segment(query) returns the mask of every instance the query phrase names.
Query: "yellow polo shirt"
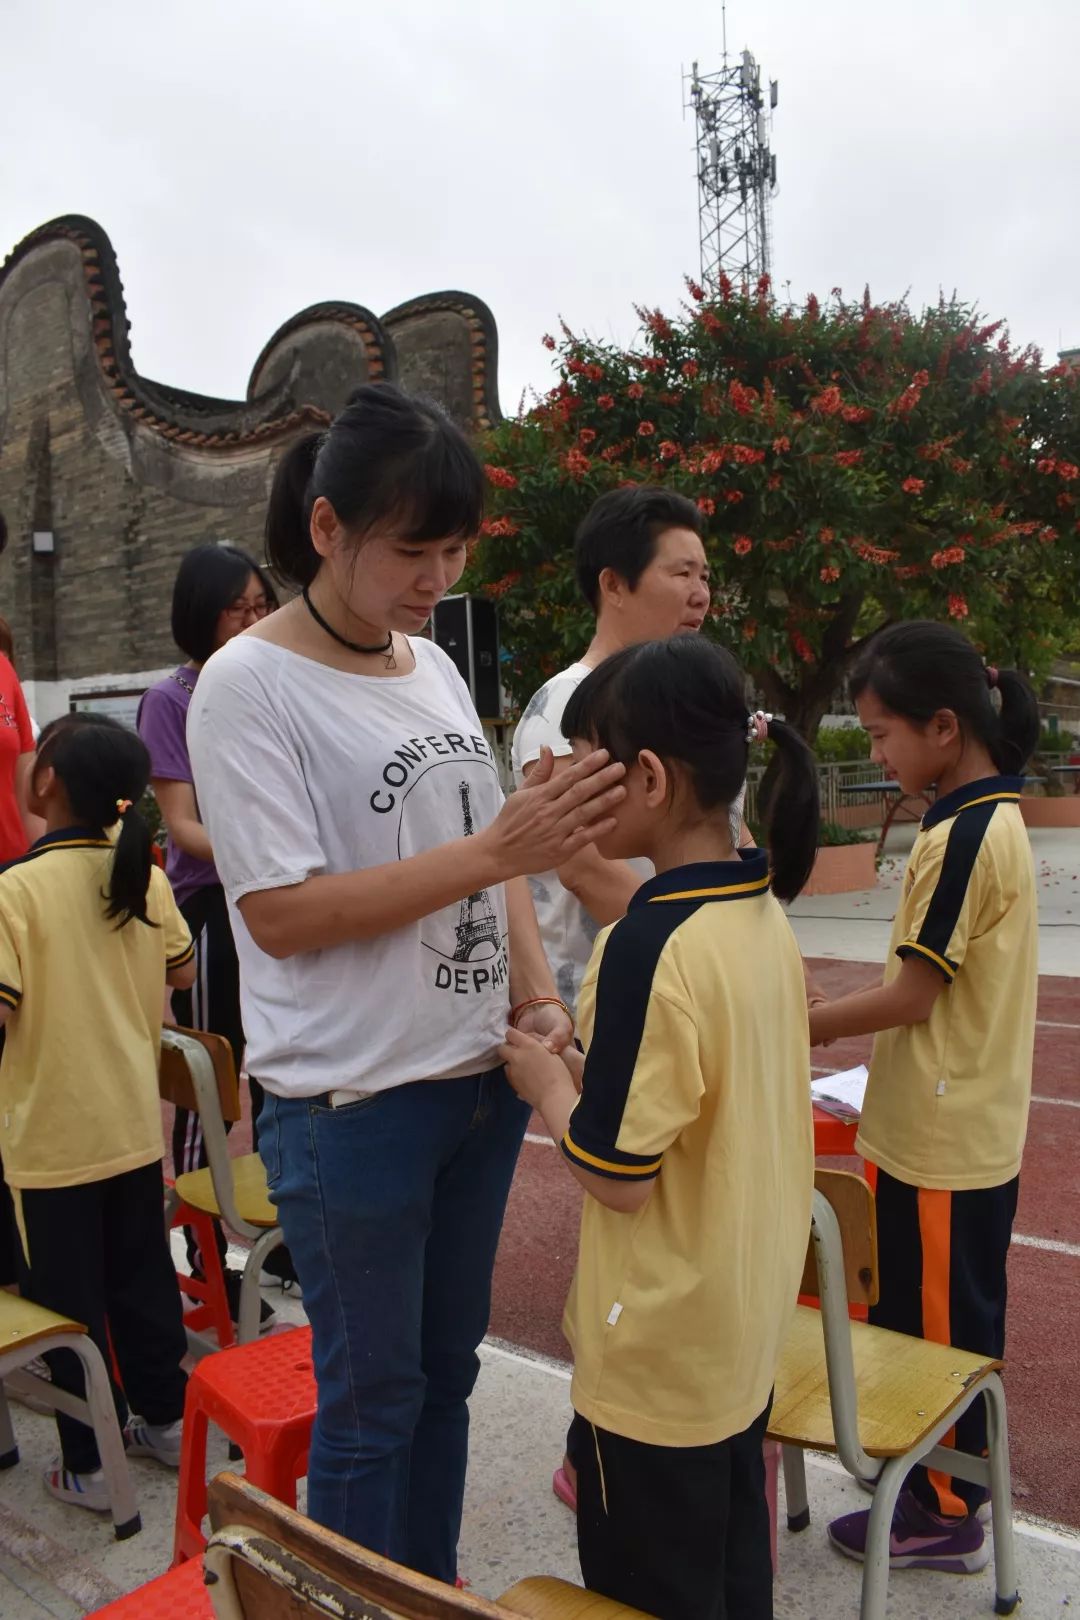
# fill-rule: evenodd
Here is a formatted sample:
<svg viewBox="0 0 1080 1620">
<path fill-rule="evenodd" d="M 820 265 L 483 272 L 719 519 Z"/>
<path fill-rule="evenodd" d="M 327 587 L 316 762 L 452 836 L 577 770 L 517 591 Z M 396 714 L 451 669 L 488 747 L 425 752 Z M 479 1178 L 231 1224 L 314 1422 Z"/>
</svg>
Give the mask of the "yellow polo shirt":
<svg viewBox="0 0 1080 1620">
<path fill-rule="evenodd" d="M 157 1082 L 165 973 L 193 956 L 192 941 L 163 872 L 153 866 L 147 908 L 155 928 L 135 920 L 120 928 L 106 917 L 102 895 L 108 881 L 113 842 L 73 829 L 45 836 L 25 856 L 0 871 L 0 1000 L 11 1008 L 0 1070 L 0 1149 L 7 1181 L 15 1189 L 80 1185 L 139 1168 L 163 1157 L 163 1143 Z"/>
<path fill-rule="evenodd" d="M 1024 779 L 1000 776 L 973 782 L 937 800 L 922 820 L 905 875 L 901 900 L 893 928 L 885 982 L 895 977 L 905 956 L 916 954 L 939 970 L 947 984 L 924 1023 L 882 1031 L 876 1037 L 856 1150 L 897 1179 L 920 1188 L 959 1190 L 1000 1186 L 1019 1173 L 1030 1099 L 1038 974 L 1037 903 L 1031 847 L 1018 804 Z"/>
<path fill-rule="evenodd" d="M 563 1325 L 574 1352 L 573 1406 L 586 1420 L 628 1438 L 660 1446 L 708 1445 L 744 1431 L 765 1408 L 795 1303 L 809 1237 L 813 1168 L 807 1009 L 800 955 L 787 919 L 769 889 L 766 854 L 749 849 L 740 860 L 685 866 L 645 882 L 625 917 L 599 936 L 581 991 L 579 1013 L 587 1053 L 582 1093 L 562 1145 L 567 1158 L 602 1176 L 656 1180 L 648 1202 L 635 1214 L 616 1213 L 591 1197 L 585 1198 L 578 1263 Z"/>
</svg>

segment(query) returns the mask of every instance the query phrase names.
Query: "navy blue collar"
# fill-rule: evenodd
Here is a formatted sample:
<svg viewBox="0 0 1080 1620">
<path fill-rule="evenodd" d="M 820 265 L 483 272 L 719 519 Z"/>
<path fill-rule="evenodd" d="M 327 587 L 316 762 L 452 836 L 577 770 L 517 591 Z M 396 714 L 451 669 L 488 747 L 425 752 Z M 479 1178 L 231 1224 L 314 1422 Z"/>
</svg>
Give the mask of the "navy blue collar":
<svg viewBox="0 0 1080 1620">
<path fill-rule="evenodd" d="M 1024 786 L 1024 777 L 999 775 L 968 783 L 937 799 L 923 817 L 921 827 L 929 828 L 974 805 L 993 801 L 1018 802 Z"/>
<path fill-rule="evenodd" d="M 699 862 L 685 865 L 657 875 L 643 884 L 630 901 L 631 908 L 652 903 L 665 902 L 699 903 L 712 900 L 724 901 L 759 896 L 768 893 L 770 881 L 767 852 L 756 848 L 740 848 L 738 861 Z"/>
<path fill-rule="evenodd" d="M 74 825 L 51 833 L 47 833 L 34 842 L 27 854 L 33 855 L 56 847 L 111 847 L 111 840 L 103 836 L 101 830 L 93 829 L 79 825 Z"/>
</svg>

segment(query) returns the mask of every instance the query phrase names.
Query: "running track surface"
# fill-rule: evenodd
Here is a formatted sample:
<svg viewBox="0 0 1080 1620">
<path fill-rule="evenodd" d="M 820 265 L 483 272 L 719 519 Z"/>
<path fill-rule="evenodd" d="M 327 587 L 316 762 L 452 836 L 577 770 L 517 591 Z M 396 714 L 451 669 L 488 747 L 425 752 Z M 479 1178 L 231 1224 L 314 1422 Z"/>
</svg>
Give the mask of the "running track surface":
<svg viewBox="0 0 1080 1620">
<path fill-rule="evenodd" d="M 1080 1035 L 1080 985 L 1076 979 L 1044 976 L 1040 981 L 1034 1075 L 1033 1100 L 1009 1270 L 1009 1309 L 1006 1377 L 1015 1501 L 1018 1510 L 1080 1528 L 1080 1407 L 1077 1403 L 1077 1346 L 1080 1334 L 1080 1078 L 1075 1055 Z M 529 1132 L 544 1140 L 526 1140 L 511 1196 L 496 1268 L 490 1332 L 505 1342 L 565 1360 L 569 1355 L 559 1324 L 574 1263 L 582 1193 L 535 1115 Z M 879 979 L 880 965 L 814 960 L 809 964 L 828 995 L 838 995 Z M 868 1059 L 870 1040 L 847 1040 L 814 1052 L 812 1061 L 822 1069 L 845 1069 Z M 562 1435 L 551 1435 L 552 1467 L 561 1455 Z"/>
<path fill-rule="evenodd" d="M 1075 1055 L 1080 1036 L 1080 980 L 1046 976 L 1040 978 L 1032 1107 L 1009 1270 L 1009 1308 L 1006 1376 L 1015 1503 L 1021 1511 L 1080 1528 L 1080 1406 L 1076 1403 L 1080 1302 L 1080 1077 Z M 575 1261 L 582 1192 L 534 1115 L 512 1189 L 495 1271 L 490 1332 L 501 1341 L 564 1361 L 569 1358 L 560 1320 Z M 809 964 L 827 994 L 838 995 L 878 980 L 881 966 L 812 958 Z M 869 1039 L 842 1041 L 812 1054 L 819 1071 L 845 1069 L 869 1058 Z M 231 1136 L 231 1152 L 250 1151 L 250 1126 L 246 1117 Z M 562 1455 L 562 1435 L 551 1435 L 552 1468 Z"/>
</svg>

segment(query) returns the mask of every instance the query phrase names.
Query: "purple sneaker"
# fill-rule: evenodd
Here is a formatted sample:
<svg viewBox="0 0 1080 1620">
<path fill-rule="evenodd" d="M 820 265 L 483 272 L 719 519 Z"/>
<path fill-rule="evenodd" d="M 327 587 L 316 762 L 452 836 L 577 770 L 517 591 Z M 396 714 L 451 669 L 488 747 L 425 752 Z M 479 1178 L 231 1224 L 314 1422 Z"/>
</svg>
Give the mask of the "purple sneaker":
<svg viewBox="0 0 1080 1620">
<path fill-rule="evenodd" d="M 899 1495 L 893 1518 L 890 1540 L 890 1568 L 926 1568 L 952 1573 L 976 1573 L 987 1567 L 991 1554 L 982 1527 L 975 1516 L 960 1520 L 944 1520 L 923 1507 L 909 1490 Z M 829 1525 L 828 1534 L 832 1545 L 845 1556 L 861 1561 L 865 1558 L 869 1511 L 862 1510 L 838 1518 Z"/>
</svg>

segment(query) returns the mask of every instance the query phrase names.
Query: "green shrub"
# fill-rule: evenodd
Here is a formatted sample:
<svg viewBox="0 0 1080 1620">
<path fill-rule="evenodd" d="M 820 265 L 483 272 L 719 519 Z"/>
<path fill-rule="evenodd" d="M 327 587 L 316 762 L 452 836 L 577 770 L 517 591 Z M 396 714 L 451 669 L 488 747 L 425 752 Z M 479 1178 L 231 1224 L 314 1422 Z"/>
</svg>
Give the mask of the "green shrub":
<svg viewBox="0 0 1080 1620">
<path fill-rule="evenodd" d="M 834 822 L 822 821 L 820 828 L 818 842 L 819 847 L 834 847 L 877 842 L 878 834 L 875 830 L 843 827 Z"/>
</svg>

